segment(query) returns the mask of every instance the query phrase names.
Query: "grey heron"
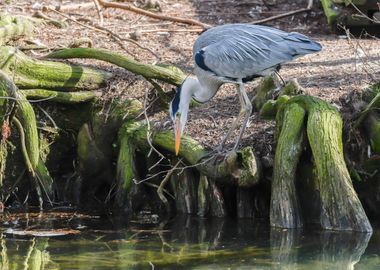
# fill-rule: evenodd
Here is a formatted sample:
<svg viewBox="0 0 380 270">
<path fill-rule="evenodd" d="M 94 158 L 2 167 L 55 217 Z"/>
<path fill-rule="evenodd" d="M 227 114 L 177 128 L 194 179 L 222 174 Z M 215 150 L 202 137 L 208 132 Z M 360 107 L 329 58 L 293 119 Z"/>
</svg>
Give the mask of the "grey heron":
<svg viewBox="0 0 380 270">
<path fill-rule="evenodd" d="M 170 115 L 174 123 L 175 135 L 175 151 L 178 156 L 181 135 L 183 134 L 188 114 L 191 98 L 200 103 L 204 103 L 208 101 L 215 95 L 222 84 L 227 83 L 236 84 L 241 108 L 240 112 L 222 141 L 219 148 L 223 148 L 225 143 L 237 126 L 240 120 L 244 116 L 240 131 L 233 148 L 235 150 L 238 146 L 252 110 L 252 105 L 244 89 L 244 84 L 256 78 L 268 75 L 278 70 L 281 64 L 292 60 L 300 56 L 320 51 L 321 45 L 304 35 L 294 32 L 285 32 L 281 30 L 266 26 L 243 24 L 228 24 L 211 28 L 200 35 L 195 42 L 193 48 L 194 72 L 197 78 L 187 77 L 178 88 L 170 105 Z"/>
</svg>

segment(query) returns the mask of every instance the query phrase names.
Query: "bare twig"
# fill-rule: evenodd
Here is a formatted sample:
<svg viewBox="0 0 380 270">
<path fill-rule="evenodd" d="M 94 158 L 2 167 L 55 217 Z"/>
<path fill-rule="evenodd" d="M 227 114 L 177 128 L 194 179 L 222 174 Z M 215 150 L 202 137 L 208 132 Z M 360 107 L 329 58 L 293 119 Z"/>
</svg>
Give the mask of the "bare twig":
<svg viewBox="0 0 380 270">
<path fill-rule="evenodd" d="M 98 14 L 99 18 L 100 27 L 101 26 L 103 26 L 104 20 L 102 11 L 99 3 L 98 0 L 93 0 L 94 4 Z"/>
<path fill-rule="evenodd" d="M 144 186 L 145 185 L 158 189 L 156 188 L 159 188 L 159 186 L 153 183 L 149 182 L 144 182 Z M 175 196 L 168 191 L 169 190 L 163 189 L 163 192 L 173 199 L 175 199 Z"/>
<path fill-rule="evenodd" d="M 128 38 L 123 38 L 119 35 L 108 29 L 104 27 L 96 25 L 95 27 L 105 31 L 109 33 L 116 41 L 124 41 L 129 42 L 144 50 L 146 50 L 150 52 L 152 54 L 159 60 L 161 59 L 159 55 L 158 55 L 149 48 L 143 46 L 139 44 L 139 43 L 132 39 Z M 126 51 L 127 49 L 123 46 L 125 45 L 121 45 Z"/>
<path fill-rule="evenodd" d="M 117 8 L 126 10 L 134 12 L 138 14 L 161 20 L 171 21 L 181 23 L 193 25 L 197 25 L 207 29 L 211 27 L 212 26 L 198 21 L 196 20 L 170 16 L 165 15 L 161 15 L 135 7 L 129 4 L 123 3 L 113 2 L 109 2 L 102 0 L 98 0 L 98 1 L 103 7 L 108 8 Z"/>
<path fill-rule="evenodd" d="M 93 7 L 94 3 L 88 2 L 84 3 L 74 4 L 72 4 L 57 6 L 43 6 L 43 9 L 53 9 L 57 11 L 68 11 L 73 10 L 84 9 L 88 8 Z"/>
<path fill-rule="evenodd" d="M 161 182 L 157 190 L 157 193 L 159 197 L 164 204 L 167 210 L 167 212 L 170 212 L 170 206 L 169 202 L 163 193 L 163 190 L 167 182 L 169 181 L 172 174 L 176 169 L 178 166 L 182 161 L 182 159 L 180 159 L 168 172 L 165 177 Z"/>
<path fill-rule="evenodd" d="M 47 7 L 45 8 L 49 11 L 53 11 L 53 12 L 58 14 L 63 17 L 80 25 L 86 28 L 99 32 L 106 33 L 107 35 L 107 31 L 99 29 L 95 27 L 82 23 L 75 19 L 74 19 L 67 15 L 62 13 L 62 12 L 56 10 L 49 7 Z"/>
<path fill-rule="evenodd" d="M 147 123 L 147 134 L 146 132 L 147 141 L 151 149 L 147 156 L 149 156 L 152 150 L 157 153 L 160 157 L 160 162 L 164 159 L 166 159 L 164 155 L 154 147 L 151 138 L 151 129 L 149 119 L 147 113 L 147 107 L 148 97 L 149 91 L 146 91 L 145 95 L 144 104 L 144 113 L 145 119 Z"/>
<path fill-rule="evenodd" d="M 356 15 L 356 17 L 359 17 L 364 18 L 374 23 L 380 23 L 380 21 L 375 18 L 375 19 L 370 18 L 370 17 L 365 14 L 351 1 L 349 1 L 350 5 L 354 7 L 353 8 L 361 15 Z"/>
<path fill-rule="evenodd" d="M 277 15 L 266 18 L 265 19 L 257 20 L 253 22 L 250 23 L 252 24 L 260 24 L 266 22 L 267 22 L 294 15 L 299 13 L 311 11 L 313 4 L 313 0 L 308 0 L 308 4 L 306 8 L 304 8 L 292 11 Z"/>
<path fill-rule="evenodd" d="M 201 32 L 205 30 L 200 28 L 199 28 L 196 28 L 192 29 L 153 29 L 139 30 L 140 33 L 148 33 L 165 32 Z M 128 32 L 129 34 L 134 32 Z"/>
</svg>

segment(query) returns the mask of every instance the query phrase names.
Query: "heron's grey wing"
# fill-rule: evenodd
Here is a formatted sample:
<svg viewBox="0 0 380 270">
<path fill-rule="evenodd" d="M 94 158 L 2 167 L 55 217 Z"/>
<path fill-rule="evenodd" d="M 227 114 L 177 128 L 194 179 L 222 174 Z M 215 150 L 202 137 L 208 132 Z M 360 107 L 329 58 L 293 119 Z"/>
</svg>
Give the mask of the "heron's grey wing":
<svg viewBox="0 0 380 270">
<path fill-rule="evenodd" d="M 232 32 L 221 31 L 216 39 L 216 33 L 210 36 L 218 41 L 208 41 L 208 45 L 203 47 L 199 46 L 200 42 L 197 46 L 202 48 L 194 54 L 197 65 L 204 69 L 204 67 L 220 76 L 235 78 L 243 78 L 255 75 L 260 75 L 266 70 L 271 69 L 282 63 L 290 61 L 296 57 L 302 55 L 320 50 L 320 45 L 303 35 L 296 33 L 288 33 L 275 29 L 266 27 L 242 29 L 236 29 Z M 203 62 L 204 66 L 200 66 Z"/>
</svg>

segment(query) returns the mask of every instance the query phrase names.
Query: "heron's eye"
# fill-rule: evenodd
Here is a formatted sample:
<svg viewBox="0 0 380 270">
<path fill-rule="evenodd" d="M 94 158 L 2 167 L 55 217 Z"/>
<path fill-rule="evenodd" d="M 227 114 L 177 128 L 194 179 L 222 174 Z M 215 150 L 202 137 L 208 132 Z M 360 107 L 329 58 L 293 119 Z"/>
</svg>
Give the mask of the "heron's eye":
<svg viewBox="0 0 380 270">
<path fill-rule="evenodd" d="M 182 113 L 178 112 L 174 115 L 178 118 L 180 118 L 181 114 Z"/>
</svg>

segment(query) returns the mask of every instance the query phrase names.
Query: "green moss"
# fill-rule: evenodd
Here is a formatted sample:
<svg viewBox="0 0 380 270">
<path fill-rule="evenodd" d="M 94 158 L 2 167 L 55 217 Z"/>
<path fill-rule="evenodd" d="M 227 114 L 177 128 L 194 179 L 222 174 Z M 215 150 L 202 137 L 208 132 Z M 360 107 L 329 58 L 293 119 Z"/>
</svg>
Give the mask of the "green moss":
<svg viewBox="0 0 380 270">
<path fill-rule="evenodd" d="M 339 15 L 335 8 L 333 7 L 335 6 L 332 2 L 331 0 L 321 0 L 324 12 L 327 19 L 328 24 L 330 24 L 330 25 L 336 21 L 338 15 Z"/>
<path fill-rule="evenodd" d="M 151 79 L 157 79 L 171 84 L 178 85 L 182 83 L 185 78 L 185 75 L 177 69 L 172 68 L 167 68 L 157 65 L 151 65 L 142 63 L 135 60 L 127 56 L 107 50 L 103 49 L 83 48 L 74 48 L 72 49 L 66 49 L 54 52 L 48 55 L 47 58 L 69 59 L 70 58 L 87 58 L 96 59 L 108 62 L 124 68 L 136 74 L 138 74 Z"/>
<path fill-rule="evenodd" d="M 97 89 L 105 85 L 107 79 L 111 77 L 110 73 L 96 69 L 56 62 L 36 60 L 29 57 L 15 48 L 6 46 L 2 46 L 0 49 L 0 69 L 9 74 L 11 74 L 14 82 L 20 89 L 37 89 L 66 90 L 81 90 L 86 89 L 88 90 Z"/>
<path fill-rule="evenodd" d="M 296 171 L 302 150 L 305 137 L 304 125 L 305 111 L 302 107 L 295 103 L 287 105 L 283 112 L 282 126 L 278 141 L 276 146 L 273 177 L 270 216 L 270 222 L 272 226 L 286 228 L 296 228 L 302 226 L 302 219 L 295 187 Z"/>
</svg>

